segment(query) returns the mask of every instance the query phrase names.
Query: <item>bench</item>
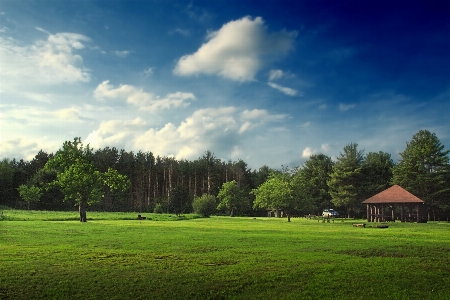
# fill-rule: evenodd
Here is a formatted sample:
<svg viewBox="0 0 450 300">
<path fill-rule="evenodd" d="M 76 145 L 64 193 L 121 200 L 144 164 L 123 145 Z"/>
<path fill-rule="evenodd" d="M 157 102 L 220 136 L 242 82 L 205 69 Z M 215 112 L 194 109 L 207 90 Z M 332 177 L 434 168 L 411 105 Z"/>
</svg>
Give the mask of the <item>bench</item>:
<svg viewBox="0 0 450 300">
<path fill-rule="evenodd" d="M 354 222 L 353 227 L 361 227 L 365 228 L 365 223 L 355 223 Z"/>
</svg>

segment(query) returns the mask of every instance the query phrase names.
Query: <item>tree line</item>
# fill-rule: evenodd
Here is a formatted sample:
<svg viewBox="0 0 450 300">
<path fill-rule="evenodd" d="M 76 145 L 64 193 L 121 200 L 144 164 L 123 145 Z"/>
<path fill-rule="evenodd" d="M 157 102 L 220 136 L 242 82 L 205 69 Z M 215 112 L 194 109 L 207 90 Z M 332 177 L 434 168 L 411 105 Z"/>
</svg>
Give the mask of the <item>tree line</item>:
<svg viewBox="0 0 450 300">
<path fill-rule="evenodd" d="M 429 220 L 447 216 L 450 212 L 450 170 L 448 153 L 435 134 L 423 129 L 413 136 L 404 151 L 400 153 L 401 158 L 396 164 L 387 152 L 370 152 L 366 154 L 354 143 L 347 144 L 335 160 L 323 154 L 313 155 L 300 166 L 292 168 L 283 167 L 279 171 L 265 166 L 252 171 L 243 160 L 225 162 L 216 157 L 209 150 L 196 160 L 177 160 L 171 157 L 154 156 L 151 152 L 129 152 L 108 147 L 94 151 L 88 146 L 84 146 L 79 138 L 64 143 L 62 148 L 52 155 L 41 151 L 30 161 L 3 159 L 0 163 L 0 205 L 18 208 L 29 208 L 47 210 L 70 210 L 76 204 L 80 210 L 80 220 L 85 219 L 86 207 L 90 205 L 92 210 L 109 211 L 164 212 L 177 214 L 195 212 L 205 215 L 222 213 L 232 215 L 266 215 L 268 210 L 280 210 L 288 217 L 307 214 L 319 214 L 325 208 L 335 208 L 345 216 L 364 216 L 365 210 L 361 202 L 396 183 L 425 201 L 429 209 Z"/>
</svg>

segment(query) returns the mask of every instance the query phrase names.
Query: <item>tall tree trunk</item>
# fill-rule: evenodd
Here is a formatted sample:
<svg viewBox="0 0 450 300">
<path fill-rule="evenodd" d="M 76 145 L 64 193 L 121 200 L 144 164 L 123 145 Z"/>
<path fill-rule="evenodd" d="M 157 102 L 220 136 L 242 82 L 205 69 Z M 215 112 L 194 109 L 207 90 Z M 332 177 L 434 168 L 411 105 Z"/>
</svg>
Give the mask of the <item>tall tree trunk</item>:
<svg viewBox="0 0 450 300">
<path fill-rule="evenodd" d="M 86 211 L 87 206 L 87 202 L 85 201 L 84 201 L 80 203 L 79 206 L 80 222 L 87 222 Z"/>
<path fill-rule="evenodd" d="M 147 195 L 147 207 L 150 207 L 150 203 L 151 187 L 151 170 L 150 168 L 148 178 Z"/>
</svg>

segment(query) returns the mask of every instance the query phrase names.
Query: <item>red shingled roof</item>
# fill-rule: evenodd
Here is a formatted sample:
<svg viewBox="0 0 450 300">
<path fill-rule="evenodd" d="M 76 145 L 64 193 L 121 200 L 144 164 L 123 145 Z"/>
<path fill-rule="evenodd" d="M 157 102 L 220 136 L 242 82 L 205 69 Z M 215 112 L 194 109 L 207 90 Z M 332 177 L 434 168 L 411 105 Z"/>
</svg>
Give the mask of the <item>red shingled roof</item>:
<svg viewBox="0 0 450 300">
<path fill-rule="evenodd" d="M 395 185 L 391 187 L 362 202 L 364 204 L 390 203 L 423 203 L 425 202 L 407 191 L 398 185 Z"/>
</svg>

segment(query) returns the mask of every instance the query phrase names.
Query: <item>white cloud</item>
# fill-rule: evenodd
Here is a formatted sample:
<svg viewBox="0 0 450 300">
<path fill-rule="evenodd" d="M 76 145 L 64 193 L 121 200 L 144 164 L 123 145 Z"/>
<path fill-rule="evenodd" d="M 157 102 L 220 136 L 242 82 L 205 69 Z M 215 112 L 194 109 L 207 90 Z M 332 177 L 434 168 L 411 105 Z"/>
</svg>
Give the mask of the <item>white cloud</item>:
<svg viewBox="0 0 450 300">
<path fill-rule="evenodd" d="M 258 109 L 255 109 L 251 110 L 244 110 L 241 114 L 241 118 L 244 120 L 259 119 L 268 116 L 268 112 L 265 110 Z"/>
<path fill-rule="evenodd" d="M 82 66 L 83 60 L 81 56 L 73 53 L 76 50 L 80 50 L 84 48 L 84 43 L 91 40 L 84 35 L 73 33 L 63 33 L 51 34 L 47 31 L 40 28 L 35 28 L 49 35 L 46 41 L 40 40 L 31 45 L 22 45 L 21 42 L 11 38 L 0 37 L 0 76 L 3 87 L 7 89 L 13 86 L 19 86 L 23 89 L 23 82 L 27 82 L 28 86 L 34 83 L 49 85 L 63 83 L 86 82 L 90 81 L 90 75 L 88 70 Z"/>
<path fill-rule="evenodd" d="M 279 79 L 283 77 L 284 73 L 282 70 L 271 70 L 269 74 L 269 81 L 271 81 Z"/>
<path fill-rule="evenodd" d="M 321 110 L 327 109 L 328 105 L 327 107 L 327 104 L 321 104 L 318 108 Z"/>
<path fill-rule="evenodd" d="M 287 95 L 292 96 L 296 96 L 298 93 L 298 91 L 294 89 L 286 87 L 281 86 L 272 82 L 268 82 L 267 84 L 271 87 L 280 91 Z"/>
<path fill-rule="evenodd" d="M 310 156 L 317 154 L 321 152 L 316 149 L 314 149 L 310 147 L 306 147 L 303 151 L 302 153 L 302 157 L 305 158 L 310 158 Z M 322 144 L 321 147 L 321 151 L 322 153 L 326 153 L 330 151 L 330 145 L 328 144 Z"/>
<path fill-rule="evenodd" d="M 152 112 L 163 109 L 168 109 L 172 107 L 185 107 L 189 105 L 188 100 L 196 100 L 195 95 L 191 93 L 181 92 L 172 93 L 167 95 L 163 98 L 154 95 L 143 91 L 131 85 L 121 85 L 117 88 L 109 84 L 109 81 L 103 81 L 94 91 L 94 97 L 99 100 L 104 100 L 105 98 L 114 99 L 126 99 L 127 103 L 133 104 L 143 111 L 148 111 Z"/>
<path fill-rule="evenodd" d="M 303 158 L 308 158 L 312 155 L 316 153 L 317 151 L 312 149 L 311 147 L 307 147 L 303 150 L 302 155 Z"/>
<path fill-rule="evenodd" d="M 351 109 L 355 107 L 356 106 L 355 104 L 351 104 L 347 105 L 341 103 L 339 106 L 339 110 L 342 111 L 346 111 Z"/>
<path fill-rule="evenodd" d="M 102 122 L 97 130 L 91 132 L 85 142 L 90 143 L 92 147 L 97 148 L 114 145 L 129 149 L 138 149 L 144 151 L 152 151 L 155 155 L 168 156 L 173 156 L 179 159 L 194 159 L 200 156 L 207 150 L 215 150 L 216 154 L 226 153 L 229 158 L 230 153 L 241 153 L 236 149 L 240 149 L 241 136 L 258 126 L 267 125 L 281 118 L 277 115 L 271 115 L 266 111 L 260 110 L 246 111 L 240 112 L 236 107 L 222 107 L 201 109 L 196 111 L 177 126 L 172 123 L 167 123 L 161 128 L 148 128 L 146 122 L 139 118 L 130 121 L 122 120 L 112 120 Z M 261 116 L 256 120 L 248 121 L 257 115 Z"/>
<path fill-rule="evenodd" d="M 114 54 L 119 57 L 124 58 L 128 56 L 131 52 L 129 51 L 121 51 L 115 50 L 117 51 L 113 51 Z"/>
<path fill-rule="evenodd" d="M 210 32 L 207 37 L 207 42 L 202 45 L 194 54 L 184 56 L 180 58 L 173 72 L 178 75 L 195 75 L 199 74 L 218 75 L 229 79 L 243 82 L 254 80 L 254 76 L 263 65 L 263 58 L 272 55 L 277 55 L 284 54 L 293 48 L 293 40 L 297 33 L 284 31 L 269 34 L 262 18 L 258 17 L 253 20 L 250 16 L 244 18 L 224 24 L 221 29 L 217 31 Z"/>
<path fill-rule="evenodd" d="M 64 120 L 77 120 L 80 118 L 80 114 L 79 110 L 73 107 L 70 108 L 62 109 L 55 112 L 52 114 L 55 116 L 59 119 Z"/>
</svg>

